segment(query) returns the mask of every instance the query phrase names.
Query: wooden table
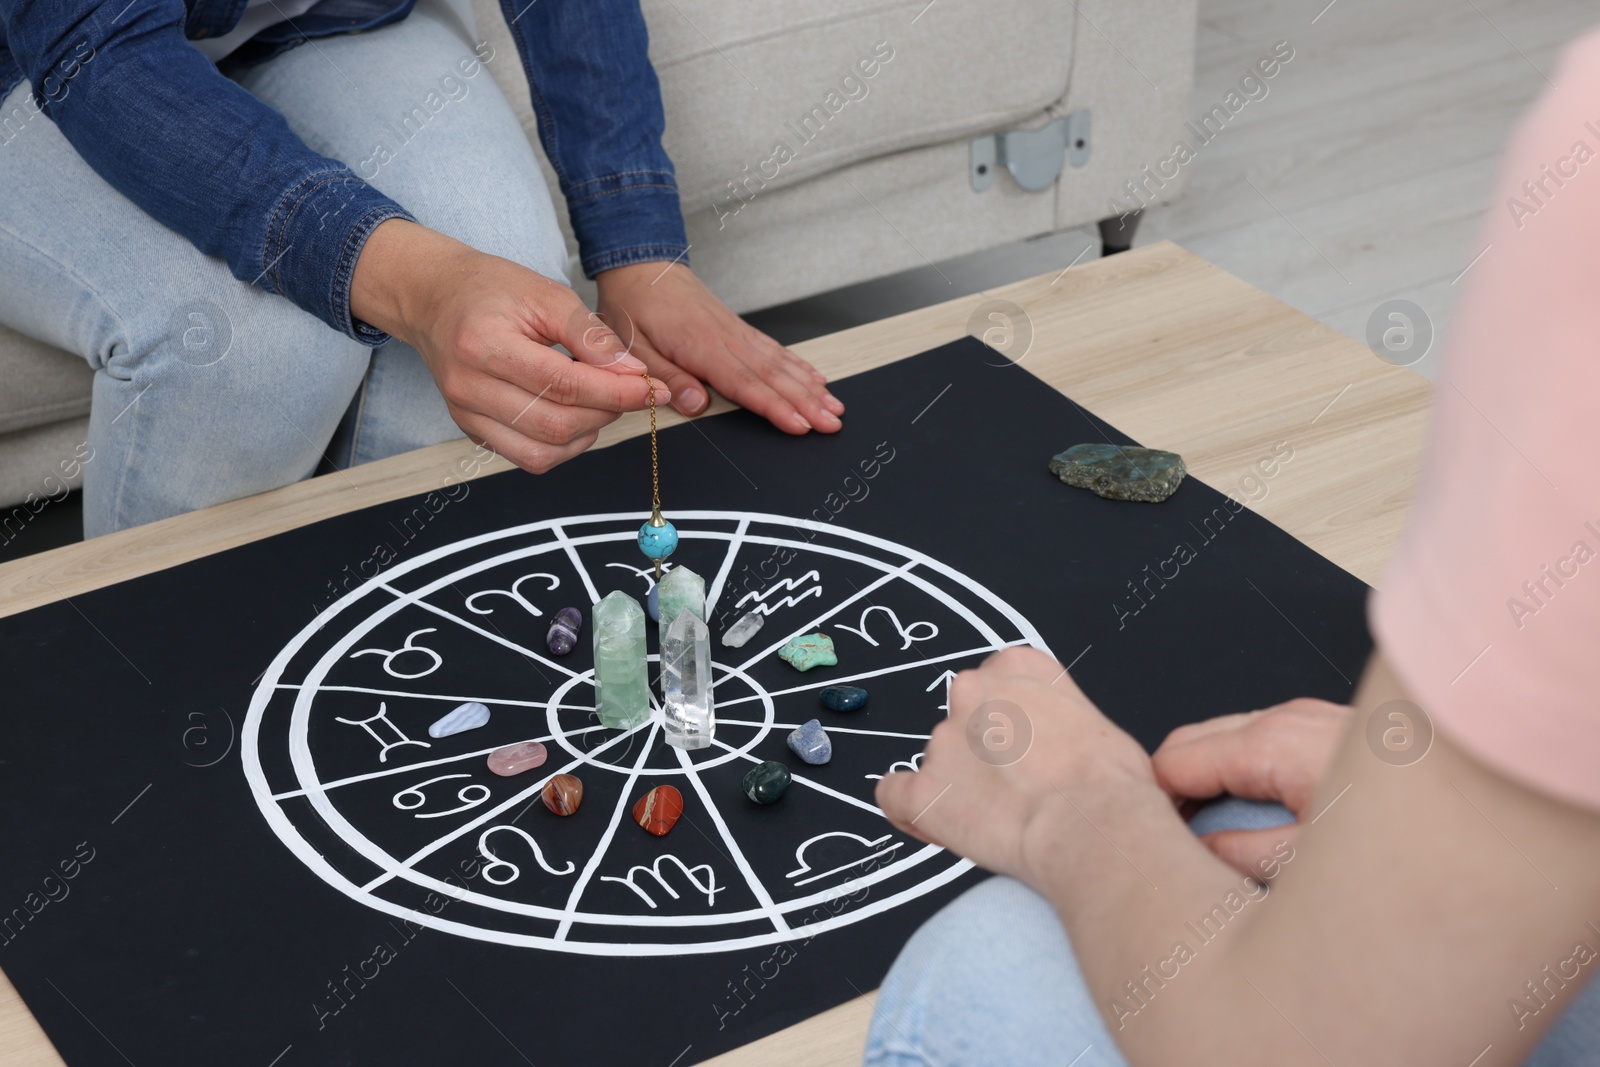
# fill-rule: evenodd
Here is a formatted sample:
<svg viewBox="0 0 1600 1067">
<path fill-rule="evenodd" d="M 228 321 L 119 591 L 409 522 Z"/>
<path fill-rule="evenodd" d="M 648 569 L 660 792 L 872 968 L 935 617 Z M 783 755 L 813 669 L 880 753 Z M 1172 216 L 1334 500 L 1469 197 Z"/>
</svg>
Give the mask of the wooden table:
<svg viewBox="0 0 1600 1067">
<path fill-rule="evenodd" d="M 920 352 L 965 334 L 973 311 L 989 299 L 1009 300 L 1026 311 L 1034 337 L 1021 365 L 1144 444 L 1181 452 L 1192 475 L 1246 503 L 1256 494 L 1240 484 L 1283 441 L 1294 454 L 1252 508 L 1367 583 L 1375 585 L 1402 528 L 1420 463 L 1429 390 L 1422 378 L 1375 358 L 1366 348 L 1168 242 L 808 341 L 795 349 L 831 378 L 843 377 Z M 358 508 L 442 487 L 472 447 L 458 440 L 0 566 L 0 615 L 12 614 Z M 870 994 L 709 1062 L 723 1067 L 781 1062 L 802 1066 L 858 1063 L 873 1001 Z M 0 1062 L 41 1067 L 63 1063 L 9 984 L 0 977 Z M 597 448 L 646 431 L 640 414 L 622 419 L 602 433 Z M 497 461 L 480 473 L 507 469 Z M 683 420 L 668 412 L 664 426 Z"/>
</svg>

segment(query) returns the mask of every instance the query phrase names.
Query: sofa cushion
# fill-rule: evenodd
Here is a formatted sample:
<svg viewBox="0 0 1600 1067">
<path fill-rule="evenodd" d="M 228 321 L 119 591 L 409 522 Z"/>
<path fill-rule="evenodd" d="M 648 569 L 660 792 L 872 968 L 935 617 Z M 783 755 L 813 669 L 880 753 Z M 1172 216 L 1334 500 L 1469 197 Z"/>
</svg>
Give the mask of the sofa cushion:
<svg viewBox="0 0 1600 1067">
<path fill-rule="evenodd" d="M 0 325 L 0 427 L 0 435 L 89 414 L 93 372 L 86 361 Z"/>
<path fill-rule="evenodd" d="M 990 131 L 1038 114 L 1066 93 L 1071 62 L 1075 7 L 1059 0 L 986 0 L 981 4 L 919 0 L 891 3 L 852 0 L 763 0 L 733 4 L 720 0 L 645 0 L 653 61 L 662 79 L 668 120 L 665 145 L 677 166 L 685 206 L 733 195 L 727 183 L 749 181 L 748 191 L 780 188 L 861 160 Z"/>
<path fill-rule="evenodd" d="M 25 526 L 47 501 L 59 501 L 69 490 L 81 487 L 85 460 L 92 460 L 93 452 L 88 443 L 88 418 L 75 418 L 0 435 L 0 543 L 8 542 L 20 534 L 19 522 Z M 12 510 L 18 504 L 27 504 L 26 509 L 20 512 Z"/>
<path fill-rule="evenodd" d="M 1066 95 L 1073 51 L 1075 6 L 1058 0 L 986 0 L 981 5 L 950 0 L 891 2 L 865 0 L 641 0 L 651 36 L 650 55 L 660 77 L 667 120 L 665 146 L 675 163 L 686 212 L 715 203 L 738 207 L 729 181 L 749 181 L 741 195 L 782 188 L 859 161 L 1040 120 L 1046 107 Z M 494 0 L 473 0 L 479 33 L 496 48 L 493 66 L 531 136 L 535 133 L 527 91 L 503 17 Z"/>
</svg>

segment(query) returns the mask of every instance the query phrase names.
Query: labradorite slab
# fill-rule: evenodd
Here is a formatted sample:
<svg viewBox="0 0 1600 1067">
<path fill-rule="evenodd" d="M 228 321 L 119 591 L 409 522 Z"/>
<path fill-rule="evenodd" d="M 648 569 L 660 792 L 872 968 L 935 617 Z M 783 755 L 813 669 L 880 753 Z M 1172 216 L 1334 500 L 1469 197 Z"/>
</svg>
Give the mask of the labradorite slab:
<svg viewBox="0 0 1600 1067">
<path fill-rule="evenodd" d="M 833 666 L 838 662 L 831 637 L 819 632 L 794 638 L 785 644 L 779 651 L 780 658 L 800 671 L 805 671 L 817 666 Z"/>
<path fill-rule="evenodd" d="M 1065 484 L 1090 490 L 1107 499 L 1147 502 L 1164 502 L 1179 486 L 1187 473 L 1182 458 L 1177 453 L 1134 446 L 1119 446 L 1106 443 L 1087 443 L 1073 446 L 1051 458 L 1049 469 Z"/>
</svg>

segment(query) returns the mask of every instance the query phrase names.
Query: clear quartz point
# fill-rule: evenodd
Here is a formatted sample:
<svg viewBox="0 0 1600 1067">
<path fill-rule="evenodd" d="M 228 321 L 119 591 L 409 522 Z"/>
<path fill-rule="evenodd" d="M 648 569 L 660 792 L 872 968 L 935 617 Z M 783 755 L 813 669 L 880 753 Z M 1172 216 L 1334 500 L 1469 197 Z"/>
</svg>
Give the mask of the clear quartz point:
<svg viewBox="0 0 1600 1067">
<path fill-rule="evenodd" d="M 710 746 L 715 729 L 709 628 L 690 609 L 683 609 L 664 630 L 661 646 L 666 741 L 671 745 L 688 751 Z"/>
<path fill-rule="evenodd" d="M 764 625 L 764 616 L 754 611 L 746 613 L 733 623 L 723 635 L 722 640 L 723 645 L 734 648 L 742 648 Z"/>
</svg>

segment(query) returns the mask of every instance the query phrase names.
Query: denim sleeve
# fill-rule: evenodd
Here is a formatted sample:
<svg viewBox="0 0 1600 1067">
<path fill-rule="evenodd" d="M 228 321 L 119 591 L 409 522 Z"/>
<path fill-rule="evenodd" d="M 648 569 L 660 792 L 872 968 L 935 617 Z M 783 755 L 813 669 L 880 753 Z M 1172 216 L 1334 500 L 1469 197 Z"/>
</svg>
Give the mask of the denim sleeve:
<svg viewBox="0 0 1600 1067">
<path fill-rule="evenodd" d="M 665 122 L 658 80 L 648 58 L 648 32 L 637 0 L 500 0 L 528 77 L 540 137 L 566 198 L 584 272 L 589 277 L 618 266 L 654 260 L 685 259 L 688 248 L 672 163 L 660 144 Z"/>
<path fill-rule="evenodd" d="M 299 140 L 282 116 L 226 77 L 186 41 L 184 0 L 0 0 L 7 44 L 46 112 L 79 154 L 107 182 L 158 221 L 190 240 L 203 252 L 223 258 L 236 277 L 283 296 L 341 332 L 372 346 L 385 342 L 387 335 L 350 317 L 349 292 L 355 261 L 370 233 L 382 220 L 411 217 L 400 205 L 371 188 L 339 161 L 319 155 Z"/>
</svg>

